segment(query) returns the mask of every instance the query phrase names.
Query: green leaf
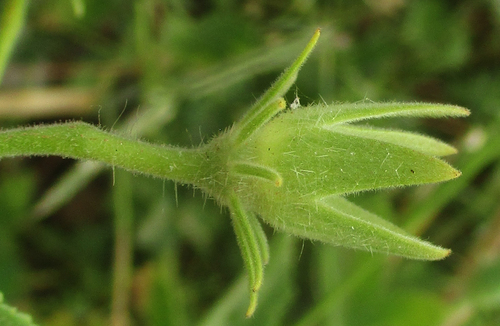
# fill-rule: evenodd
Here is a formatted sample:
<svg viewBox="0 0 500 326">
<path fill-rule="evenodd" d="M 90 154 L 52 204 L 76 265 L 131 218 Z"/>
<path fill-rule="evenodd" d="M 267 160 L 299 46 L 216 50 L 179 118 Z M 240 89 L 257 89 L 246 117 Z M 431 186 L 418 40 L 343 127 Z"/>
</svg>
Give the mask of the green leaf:
<svg viewBox="0 0 500 326">
<path fill-rule="evenodd" d="M 37 326 L 32 321 L 32 317 L 24 313 L 18 312 L 17 309 L 7 305 L 3 301 L 3 295 L 4 294 L 0 293 L 0 325 L 5 326 Z"/>
</svg>

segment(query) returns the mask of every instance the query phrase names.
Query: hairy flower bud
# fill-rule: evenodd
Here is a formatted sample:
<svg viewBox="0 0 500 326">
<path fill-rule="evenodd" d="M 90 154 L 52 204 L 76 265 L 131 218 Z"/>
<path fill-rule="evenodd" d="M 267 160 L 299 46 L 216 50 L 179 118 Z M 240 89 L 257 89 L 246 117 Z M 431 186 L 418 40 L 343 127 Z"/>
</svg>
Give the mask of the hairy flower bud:
<svg viewBox="0 0 500 326">
<path fill-rule="evenodd" d="M 404 104 L 396 103 L 378 104 L 320 105 L 307 107 L 283 113 L 255 132 L 231 159 L 271 170 L 281 177 L 281 186 L 250 174 L 237 177 L 233 190 L 240 198 L 245 208 L 256 213 L 275 228 L 306 238 L 368 251 L 389 253 L 417 259 L 440 259 L 448 255 L 449 250 L 440 248 L 406 234 L 403 230 L 349 202 L 343 196 L 361 191 L 445 181 L 459 176 L 460 172 L 435 156 L 454 152 L 453 148 L 435 139 L 411 133 L 357 126 L 349 123 L 354 121 L 376 117 L 391 116 L 467 116 L 468 111 L 459 107 L 420 103 Z"/>
</svg>

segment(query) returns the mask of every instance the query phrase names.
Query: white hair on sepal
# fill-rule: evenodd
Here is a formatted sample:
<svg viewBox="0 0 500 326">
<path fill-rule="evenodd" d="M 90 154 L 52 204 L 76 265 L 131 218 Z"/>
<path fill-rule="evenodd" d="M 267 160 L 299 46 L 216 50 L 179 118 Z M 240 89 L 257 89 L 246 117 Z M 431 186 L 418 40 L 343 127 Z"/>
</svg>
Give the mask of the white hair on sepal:
<svg viewBox="0 0 500 326">
<path fill-rule="evenodd" d="M 300 100 L 298 96 L 297 95 L 291 104 L 290 103 L 290 107 L 293 111 L 294 110 L 298 108 L 301 107 Z"/>
<path fill-rule="evenodd" d="M 301 107 L 300 100 L 300 98 L 298 96 L 298 90 L 296 87 L 295 94 L 295 98 L 292 103 L 289 104 L 291 110 L 294 110 L 300 107 Z"/>
</svg>

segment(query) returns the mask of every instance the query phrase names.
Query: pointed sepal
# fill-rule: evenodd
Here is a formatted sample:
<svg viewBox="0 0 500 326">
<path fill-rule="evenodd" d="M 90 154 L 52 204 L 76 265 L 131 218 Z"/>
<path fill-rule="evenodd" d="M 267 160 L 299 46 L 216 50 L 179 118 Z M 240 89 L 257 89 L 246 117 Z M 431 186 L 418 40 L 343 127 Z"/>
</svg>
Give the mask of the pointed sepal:
<svg viewBox="0 0 500 326">
<path fill-rule="evenodd" d="M 263 268 L 264 264 L 261 252 L 262 240 L 258 238 L 263 235 L 256 236 L 255 231 L 256 230 L 255 221 L 251 221 L 252 218 L 255 219 L 254 215 L 249 215 L 242 206 L 238 197 L 233 194 L 230 199 L 230 209 L 233 226 L 241 253 L 247 271 L 249 282 L 250 302 L 246 313 L 246 317 L 251 317 L 256 309 L 257 303 L 257 294 L 262 284 L 263 276 Z"/>
</svg>

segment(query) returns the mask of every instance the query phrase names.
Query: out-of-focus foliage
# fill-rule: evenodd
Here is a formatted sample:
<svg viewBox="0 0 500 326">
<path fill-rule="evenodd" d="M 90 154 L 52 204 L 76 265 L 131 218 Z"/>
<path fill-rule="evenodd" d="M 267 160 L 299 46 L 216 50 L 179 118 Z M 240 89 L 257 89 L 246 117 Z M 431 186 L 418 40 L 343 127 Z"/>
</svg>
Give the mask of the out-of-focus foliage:
<svg viewBox="0 0 500 326">
<path fill-rule="evenodd" d="M 0 324 L 6 326 L 36 326 L 32 323 L 32 319 L 28 314 L 18 312 L 17 309 L 9 306 L 3 302 L 3 294 L 0 293 Z"/>
<path fill-rule="evenodd" d="M 212 202 L 189 189 L 159 180 L 115 174 L 96 165 L 52 158 L 0 160 L 0 290 L 9 304 L 32 315 L 39 325 L 103 325 L 125 323 L 136 325 L 196 324 L 213 325 L 253 324 L 258 325 L 500 325 L 500 133 L 500 6 L 495 0 L 441 1 L 271 1 L 79 1 L 30 1 L 23 27 L 17 38 L 0 85 L 0 123 L 2 127 L 79 118 L 151 141 L 186 145 L 195 144 L 235 122 L 254 100 L 295 57 L 313 30 L 322 26 L 322 38 L 287 100 L 299 95 L 302 105 L 313 102 L 400 101 L 430 101 L 468 107 L 473 114 L 466 120 L 400 120 L 398 127 L 434 135 L 455 144 L 460 153 L 448 159 L 463 173 L 459 179 L 437 186 L 360 194 L 348 199 L 411 232 L 454 251 L 451 257 L 439 263 L 416 262 L 301 241 L 267 230 L 271 239 L 271 257 L 255 318 L 243 319 L 247 296 L 241 261 L 229 221 Z M 379 120 L 378 126 L 395 126 L 394 121 Z M 0 2 L 1 17 L 11 0 Z"/>
</svg>

